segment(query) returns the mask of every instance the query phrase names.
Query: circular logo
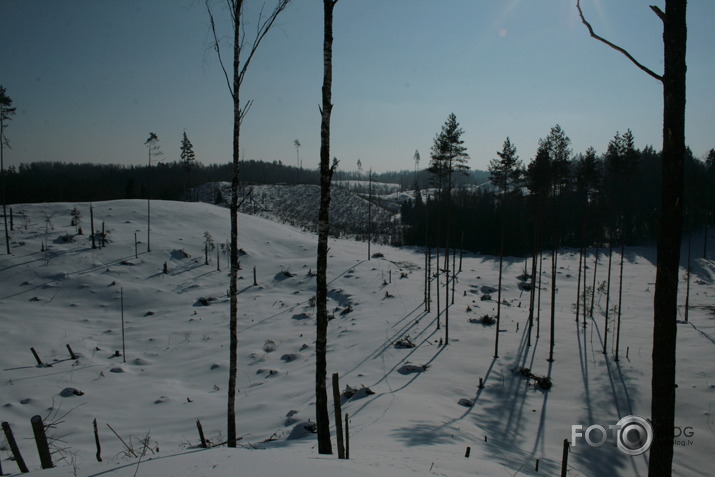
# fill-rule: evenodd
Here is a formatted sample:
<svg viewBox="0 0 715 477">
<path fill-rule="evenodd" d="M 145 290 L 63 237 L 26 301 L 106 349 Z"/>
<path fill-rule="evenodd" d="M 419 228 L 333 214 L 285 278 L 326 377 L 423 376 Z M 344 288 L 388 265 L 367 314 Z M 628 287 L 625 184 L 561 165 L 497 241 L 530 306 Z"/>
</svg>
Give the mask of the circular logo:
<svg viewBox="0 0 715 477">
<path fill-rule="evenodd" d="M 633 456 L 642 454 L 650 448 L 653 438 L 653 430 L 651 425 L 645 418 L 630 415 L 620 419 L 617 424 L 616 439 L 618 449 L 625 454 Z"/>
</svg>

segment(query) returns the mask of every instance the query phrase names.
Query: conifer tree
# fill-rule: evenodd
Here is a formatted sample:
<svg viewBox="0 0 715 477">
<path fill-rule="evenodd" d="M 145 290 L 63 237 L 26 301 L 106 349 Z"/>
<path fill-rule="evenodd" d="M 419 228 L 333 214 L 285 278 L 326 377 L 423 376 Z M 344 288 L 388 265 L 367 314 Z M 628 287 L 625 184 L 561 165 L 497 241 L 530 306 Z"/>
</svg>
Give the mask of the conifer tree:
<svg viewBox="0 0 715 477">
<path fill-rule="evenodd" d="M 185 131 L 184 130 L 181 145 L 181 149 L 180 162 L 182 167 L 185 171 L 187 176 L 186 189 L 188 190 L 190 187 L 190 177 L 191 171 L 195 163 L 195 155 L 192 144 L 189 139 Z"/>
<path fill-rule="evenodd" d="M 451 113 L 442 127 L 441 132 L 435 137 L 431 152 L 431 158 L 429 172 L 433 174 L 437 180 L 439 189 L 438 204 L 438 210 L 442 204 L 446 210 L 445 242 L 444 253 L 444 269 L 446 280 L 445 287 L 447 296 L 449 289 L 449 258 L 451 223 L 451 201 L 455 175 L 466 175 L 469 168 L 467 164 L 469 157 L 462 136 L 464 132 L 457 121 L 455 114 Z M 445 345 L 449 343 L 449 300 L 445 297 Z M 437 214 L 442 215 L 441 209 Z M 439 260 L 437 264 L 439 273 Z"/>
<path fill-rule="evenodd" d="M 501 197 L 500 203 L 501 209 L 501 227 L 499 253 L 499 267 L 496 332 L 495 337 L 495 350 L 494 357 L 498 358 L 499 333 L 501 313 L 501 296 L 504 247 L 505 233 L 506 211 L 505 207 L 510 193 L 517 187 L 520 182 L 522 173 L 521 162 L 518 157 L 516 148 L 508 137 L 504 140 L 502 151 L 496 153 L 500 159 L 492 159 L 489 166 L 490 180 L 495 187 L 499 190 Z"/>
</svg>

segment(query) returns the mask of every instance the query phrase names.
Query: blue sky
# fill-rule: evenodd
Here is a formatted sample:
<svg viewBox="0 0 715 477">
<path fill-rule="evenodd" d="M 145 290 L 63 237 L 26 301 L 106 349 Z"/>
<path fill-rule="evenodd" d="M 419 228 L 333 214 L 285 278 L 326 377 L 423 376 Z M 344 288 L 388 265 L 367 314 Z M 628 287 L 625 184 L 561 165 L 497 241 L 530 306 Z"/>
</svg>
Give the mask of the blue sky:
<svg viewBox="0 0 715 477">
<path fill-rule="evenodd" d="M 590 37 L 578 18 L 574 0 L 341 0 L 335 8 L 332 155 L 340 159 L 342 169 L 355 171 L 357 160 L 377 171 L 412 169 L 415 149 L 420 151 L 423 168 L 427 164 L 431 143 L 449 114 L 454 112 L 463 129 L 472 169 L 485 169 L 508 135 L 526 164 L 534 156 L 538 141 L 558 122 L 572 140 L 574 153 L 593 146 L 600 154 L 617 131 L 633 130 L 638 147 L 662 145 L 662 85 L 636 68 L 626 58 Z M 201 163 L 224 163 L 231 160 L 232 107 L 226 84 L 211 46 L 210 26 L 202 0 L 0 0 L 0 81 L 18 109 L 6 132 L 13 149 L 5 152 L 6 165 L 44 161 L 146 164 L 147 152 L 143 144 L 151 130 L 159 135 L 165 161 L 178 160 L 181 136 L 186 130 Z M 254 58 L 240 95 L 255 102 L 242 127 L 242 158 L 297 163 L 294 139 L 301 141 L 300 157 L 304 167 L 318 167 L 322 61 L 322 0 L 293 0 Z M 715 146 L 715 28 L 715 1 L 689 1 L 687 141 L 698 158 Z M 653 2 L 664 8 L 664 0 L 582 0 L 584 11 L 597 32 L 629 50 L 641 62 L 662 73 L 662 24 L 647 6 Z M 228 24 L 223 22 L 225 52 L 230 49 Z M 227 10 L 217 1 L 215 15 L 226 20 Z"/>
</svg>

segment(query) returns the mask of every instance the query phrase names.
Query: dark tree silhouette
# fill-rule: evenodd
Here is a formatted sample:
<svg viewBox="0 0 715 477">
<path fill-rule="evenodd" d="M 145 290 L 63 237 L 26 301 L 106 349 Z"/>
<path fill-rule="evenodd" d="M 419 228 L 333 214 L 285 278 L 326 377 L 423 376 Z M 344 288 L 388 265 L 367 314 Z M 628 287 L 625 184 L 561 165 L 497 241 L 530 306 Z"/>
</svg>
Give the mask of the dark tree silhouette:
<svg viewBox="0 0 715 477">
<path fill-rule="evenodd" d="M 323 47 L 324 73 L 322 90 L 320 163 L 320 202 L 318 232 L 316 291 L 317 322 L 316 353 L 316 422 L 319 454 L 332 454 L 326 382 L 327 372 L 327 362 L 326 358 L 328 314 L 327 309 L 327 271 L 330 193 L 331 181 L 338 162 L 330 163 L 330 123 L 332 108 L 332 53 L 333 31 L 333 9 L 339 0 L 324 0 L 324 38 Z"/>
<path fill-rule="evenodd" d="M 675 402 L 675 376 L 677 333 L 677 303 L 678 277 L 683 221 L 684 164 L 686 152 L 685 139 L 686 62 L 687 26 L 686 18 L 687 0 L 666 0 L 665 13 L 658 6 L 650 6 L 663 23 L 664 63 L 664 75 L 659 75 L 641 64 L 624 49 L 598 36 L 584 17 L 578 0 L 577 7 L 582 21 L 593 37 L 622 53 L 642 70 L 663 84 L 663 126 L 662 189 L 660 219 L 658 238 L 656 285 L 654 301 L 654 326 L 653 331 L 651 408 L 654 437 L 650 452 L 649 477 L 672 475 Z"/>
<path fill-rule="evenodd" d="M 5 122 L 11 119 L 17 109 L 12 106 L 13 101 L 6 93 L 6 89 L 0 85 L 0 171 L 2 183 L 2 195 L 5 237 L 6 243 L 6 252 L 10 255 L 10 241 L 8 229 L 6 203 L 6 188 L 5 179 L 4 156 L 4 150 L 5 146 L 9 146 L 4 132 L 5 128 Z"/>
<path fill-rule="evenodd" d="M 469 169 L 467 162 L 469 158 L 462 136 L 464 132 L 457 121 L 455 114 L 451 113 L 442 127 L 441 132 L 435 137 L 431 151 L 431 158 L 429 170 L 436 178 L 439 190 L 438 197 L 438 208 L 442 205 L 446 210 L 445 240 L 444 253 L 445 293 L 445 345 L 449 343 L 449 263 L 452 204 L 452 192 L 455 175 L 465 175 Z M 439 317 L 439 279 L 437 283 L 438 299 L 437 312 Z M 439 263 L 439 256 L 437 256 L 437 273 L 440 274 Z M 440 209 L 438 217 L 443 214 Z"/>
<path fill-rule="evenodd" d="M 502 278 L 505 234 L 506 210 L 506 203 L 511 192 L 517 188 L 521 181 L 522 171 L 521 162 L 518 157 L 516 148 L 508 137 L 504 140 L 502 151 L 496 153 L 500 159 L 492 159 L 489 164 L 490 180 L 500 193 L 501 223 L 499 254 L 499 272 L 498 283 L 497 316 L 495 339 L 495 347 L 494 358 L 498 358 L 499 333 L 501 313 Z"/>
<path fill-rule="evenodd" d="M 151 172 L 152 160 L 164 154 L 160 150 L 160 146 L 158 137 L 154 132 L 150 132 L 148 139 L 143 143 L 147 146 L 148 154 L 147 183 L 147 252 L 151 252 L 150 243 L 151 220 L 150 222 L 151 214 L 150 208 L 151 194 L 151 188 L 149 187 L 151 183 Z M 93 229 L 92 233 L 94 233 Z"/>
<path fill-rule="evenodd" d="M 193 149 L 193 145 L 189 139 L 185 131 L 184 130 L 181 145 L 180 162 L 182 167 L 186 172 L 186 190 L 189 190 L 191 186 L 191 172 L 196 162 L 195 154 Z"/>
</svg>

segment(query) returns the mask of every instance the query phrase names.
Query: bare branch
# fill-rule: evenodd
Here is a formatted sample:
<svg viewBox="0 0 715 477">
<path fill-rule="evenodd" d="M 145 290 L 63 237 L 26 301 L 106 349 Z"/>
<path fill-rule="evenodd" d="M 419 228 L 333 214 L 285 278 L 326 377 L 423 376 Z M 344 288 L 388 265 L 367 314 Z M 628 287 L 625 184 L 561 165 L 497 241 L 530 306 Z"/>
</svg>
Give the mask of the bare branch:
<svg viewBox="0 0 715 477">
<path fill-rule="evenodd" d="M 247 101 L 244 107 L 240 109 L 239 125 L 240 124 L 242 124 L 243 120 L 250 110 L 253 103 L 253 100 L 248 100 L 250 101 Z"/>
<path fill-rule="evenodd" d="M 291 0 L 279 0 L 275 7 L 269 16 L 261 23 L 259 16 L 259 19 L 255 37 L 250 46 L 248 55 L 240 69 L 238 83 L 241 84 L 252 59 L 261 42 L 274 23 L 279 14 L 283 12 L 287 7 Z"/>
<path fill-rule="evenodd" d="M 656 73 L 636 60 L 627 50 L 615 44 L 596 34 L 588 21 L 584 17 L 580 4 L 580 0 L 577 0 L 576 5 L 582 22 L 587 28 L 590 34 L 590 36 L 600 41 L 624 55 L 639 68 L 655 79 L 662 82 L 663 80 L 663 76 Z"/>
<path fill-rule="evenodd" d="M 209 4 L 209 0 L 205 0 L 205 4 L 207 9 L 210 21 L 211 28 L 214 40 L 213 47 L 217 55 L 220 65 L 225 77 L 227 84 L 228 90 L 232 97 L 234 97 L 234 92 L 226 69 L 223 61 L 220 49 L 220 45 L 215 25 L 215 21 Z"/>
<path fill-rule="evenodd" d="M 650 7 L 663 22 L 667 21 L 666 20 L 666 16 L 665 14 L 659 7 L 655 5 L 651 5 Z"/>
</svg>

